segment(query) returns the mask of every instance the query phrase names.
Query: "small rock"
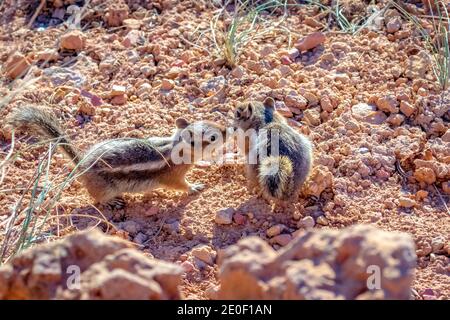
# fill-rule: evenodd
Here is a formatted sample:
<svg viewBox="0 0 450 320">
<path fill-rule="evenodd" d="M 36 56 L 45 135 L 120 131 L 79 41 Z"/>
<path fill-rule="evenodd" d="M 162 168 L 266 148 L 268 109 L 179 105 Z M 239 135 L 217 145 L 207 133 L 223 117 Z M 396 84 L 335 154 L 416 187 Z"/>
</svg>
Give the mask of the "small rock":
<svg viewBox="0 0 450 320">
<path fill-rule="evenodd" d="M 226 83 L 226 79 L 222 76 L 218 76 L 209 79 L 200 85 L 200 89 L 207 95 L 212 94 L 218 91 L 224 87 Z"/>
<path fill-rule="evenodd" d="M 133 30 L 137 30 L 140 29 L 141 25 L 142 24 L 140 20 L 134 19 L 127 19 L 123 20 L 123 26 L 124 26 L 129 29 Z"/>
<path fill-rule="evenodd" d="M 346 121 L 344 125 L 345 129 L 346 129 L 355 133 L 356 133 L 360 131 L 360 126 L 357 122 L 350 120 L 348 121 Z"/>
<path fill-rule="evenodd" d="M 289 65 L 293 63 L 292 59 L 287 55 L 283 55 L 285 56 L 282 56 L 280 60 L 283 65 Z"/>
<path fill-rule="evenodd" d="M 399 114 L 392 114 L 385 120 L 389 123 L 394 126 L 400 126 L 403 122 L 405 118 L 403 115 Z"/>
<path fill-rule="evenodd" d="M 447 129 L 445 133 L 441 136 L 442 141 L 446 142 L 450 142 L 450 129 Z"/>
<path fill-rule="evenodd" d="M 111 91 L 110 96 L 112 97 L 116 96 L 123 95 L 126 93 L 126 87 L 121 85 L 113 85 L 111 89 Z"/>
<path fill-rule="evenodd" d="M 214 264 L 215 256 L 216 255 L 214 251 L 210 246 L 206 245 L 199 245 L 195 247 L 191 250 L 192 257 L 193 256 L 209 265 L 213 265 Z"/>
<path fill-rule="evenodd" d="M 404 197 L 400 197 L 398 201 L 399 202 L 399 206 L 406 208 L 410 208 L 415 206 L 415 201 L 409 198 Z"/>
<path fill-rule="evenodd" d="M 181 68 L 177 67 L 172 67 L 171 70 L 170 68 L 166 74 L 166 77 L 173 80 L 174 79 L 175 79 L 179 76 L 181 72 Z"/>
<path fill-rule="evenodd" d="M 225 208 L 227 209 L 222 209 L 217 212 L 215 218 L 215 222 L 218 224 L 227 225 L 232 223 L 233 213 L 234 215 L 235 210 L 232 208 Z"/>
<path fill-rule="evenodd" d="M 61 36 L 59 45 L 60 49 L 65 50 L 70 50 L 79 51 L 83 50 L 83 49 L 85 45 L 85 40 L 84 36 L 82 32 L 78 30 L 72 30 L 68 32 Z"/>
<path fill-rule="evenodd" d="M 325 26 L 313 17 L 305 17 L 303 23 L 311 27 L 316 28 L 322 28 Z"/>
<path fill-rule="evenodd" d="M 358 103 L 352 107 L 352 115 L 355 119 L 372 124 L 376 124 L 378 125 L 383 123 L 387 118 L 387 117 L 384 113 L 380 111 L 376 111 L 376 107 L 372 105 L 370 105 L 366 103 Z"/>
<path fill-rule="evenodd" d="M 293 117 L 293 114 L 291 110 L 287 107 L 283 101 L 276 101 L 275 104 L 275 110 L 283 116 L 288 118 Z"/>
<path fill-rule="evenodd" d="M 57 51 L 53 49 L 47 49 L 49 50 L 45 50 L 37 52 L 35 56 L 37 61 L 42 61 L 51 62 L 55 61 L 59 59 L 59 55 Z"/>
<path fill-rule="evenodd" d="M 180 223 L 178 220 L 168 223 L 164 224 L 164 230 L 170 234 L 176 234 L 180 232 Z"/>
<path fill-rule="evenodd" d="M 270 241 L 271 244 L 277 244 L 281 246 L 286 246 L 292 239 L 292 235 L 288 234 L 281 234 L 274 236 Z"/>
<path fill-rule="evenodd" d="M 118 3 L 114 3 L 108 7 L 106 15 L 104 17 L 105 22 L 106 22 L 109 27 L 118 27 L 122 25 L 124 21 L 128 18 L 129 13 L 129 9 L 127 5 L 123 2 L 116 2 Z"/>
<path fill-rule="evenodd" d="M 320 103 L 322 110 L 323 110 L 330 113 L 331 112 L 332 112 L 334 108 L 332 104 L 331 99 L 327 96 L 325 96 L 320 99 Z"/>
<path fill-rule="evenodd" d="M 300 53 L 298 49 L 296 48 L 292 48 L 292 49 L 288 51 L 288 56 L 292 61 L 296 61 L 295 60 L 299 55 L 300 57 Z"/>
<path fill-rule="evenodd" d="M 237 79 L 241 79 L 244 75 L 244 69 L 240 66 L 238 66 L 234 68 L 231 72 L 231 76 Z"/>
<path fill-rule="evenodd" d="M 420 201 L 424 199 L 428 196 L 428 192 L 424 190 L 420 190 L 416 192 L 415 197 L 417 201 Z"/>
<path fill-rule="evenodd" d="M 366 147 L 362 147 L 358 149 L 359 153 L 364 154 L 368 153 L 369 152 L 371 151 Z"/>
<path fill-rule="evenodd" d="M 129 48 L 136 45 L 142 41 L 141 39 L 142 37 L 142 32 L 137 30 L 132 30 L 128 32 L 128 33 L 124 38 L 122 41 L 122 45 L 127 48 Z"/>
<path fill-rule="evenodd" d="M 388 180 L 391 175 L 390 173 L 382 168 L 376 171 L 376 177 L 382 180 Z"/>
<path fill-rule="evenodd" d="M 445 194 L 450 194 L 450 181 L 447 181 L 442 183 L 442 188 Z"/>
<path fill-rule="evenodd" d="M 126 55 L 129 62 L 133 64 L 138 62 L 140 59 L 140 57 L 136 50 L 129 50 L 127 52 L 126 50 Z"/>
<path fill-rule="evenodd" d="M 81 97 L 79 98 L 78 107 L 78 112 L 86 115 L 91 116 L 95 115 L 96 109 L 91 103 L 90 101 L 83 97 Z"/>
<path fill-rule="evenodd" d="M 332 187 L 333 183 L 333 175 L 327 167 L 323 165 L 317 165 L 312 171 L 310 177 L 305 184 L 305 194 L 314 196 L 318 198 L 325 189 Z"/>
<path fill-rule="evenodd" d="M 409 102 L 405 101 L 401 101 L 400 104 L 400 110 L 404 115 L 408 117 L 412 115 L 414 113 L 415 109 Z"/>
<path fill-rule="evenodd" d="M 160 89 L 166 91 L 172 90 L 173 89 L 175 85 L 173 80 L 163 79 L 161 83 L 161 85 Z"/>
<path fill-rule="evenodd" d="M 30 67 L 31 63 L 30 59 L 26 57 L 20 53 L 17 52 L 10 56 L 8 60 L 5 64 L 4 71 L 7 77 L 14 80 L 15 79 L 24 75 Z"/>
<path fill-rule="evenodd" d="M 147 83 L 143 83 L 138 89 L 136 93 L 141 100 L 148 99 L 150 95 L 151 89 L 152 89 L 151 85 Z"/>
<path fill-rule="evenodd" d="M 309 107 L 310 106 L 314 106 L 318 105 L 319 101 L 318 97 L 313 93 L 308 91 L 304 93 L 303 96 L 307 99 Z"/>
<path fill-rule="evenodd" d="M 235 213 L 237 214 L 234 214 L 233 218 L 236 224 L 240 225 L 244 225 L 245 224 L 247 219 L 245 215 L 239 213 Z"/>
<path fill-rule="evenodd" d="M 277 70 L 281 73 L 281 77 L 285 77 L 291 74 L 292 74 L 293 70 L 289 67 L 284 65 L 279 65 L 277 68 Z"/>
<path fill-rule="evenodd" d="M 414 175 L 415 179 L 419 182 L 424 182 L 428 184 L 432 184 L 436 181 L 436 177 L 435 173 L 431 168 L 425 167 L 420 167 L 414 171 Z"/>
<path fill-rule="evenodd" d="M 146 65 L 147 66 L 142 66 L 140 69 L 141 74 L 142 74 L 146 77 L 148 77 L 156 74 L 157 70 L 155 67 L 148 66 Z"/>
<path fill-rule="evenodd" d="M 391 96 L 392 95 L 387 95 L 382 97 L 381 97 L 376 100 L 376 106 L 382 111 L 392 113 L 397 113 L 399 110 L 398 106 L 398 102 L 395 97 Z"/>
<path fill-rule="evenodd" d="M 444 248 L 445 242 L 445 238 L 441 236 L 439 236 L 434 238 L 433 238 L 431 242 L 432 252 L 437 252 Z"/>
<path fill-rule="evenodd" d="M 300 95 L 294 94 L 290 94 L 286 96 L 285 95 L 284 101 L 287 107 L 290 108 L 299 109 L 303 110 L 307 107 L 308 103 L 307 99 Z"/>
<path fill-rule="evenodd" d="M 428 95 L 428 91 L 424 88 L 422 87 L 417 90 L 417 94 L 420 96 L 425 97 Z"/>
<path fill-rule="evenodd" d="M 406 77 L 413 80 L 418 79 L 424 79 L 428 70 L 430 69 L 431 59 L 426 51 L 422 50 L 417 54 L 409 56 L 406 62 L 407 67 L 404 74 Z"/>
<path fill-rule="evenodd" d="M 338 73 L 334 75 L 334 80 L 342 83 L 343 84 L 348 84 L 350 82 L 350 78 L 347 74 L 343 73 Z"/>
<path fill-rule="evenodd" d="M 195 266 L 190 262 L 189 261 L 185 261 L 181 263 L 181 267 L 183 268 L 184 272 L 189 273 L 195 270 Z"/>
<path fill-rule="evenodd" d="M 315 223 L 314 219 L 310 216 L 306 216 L 298 222 L 297 227 L 300 228 L 309 229 L 314 227 Z"/>
<path fill-rule="evenodd" d="M 395 17 L 391 19 L 386 23 L 387 32 L 390 33 L 394 33 L 400 30 L 402 26 L 401 20 L 399 17 Z"/>
<path fill-rule="evenodd" d="M 423 290 L 421 294 L 422 298 L 425 300 L 437 300 L 437 298 L 436 294 L 433 289 L 429 288 Z"/>
<path fill-rule="evenodd" d="M 317 219 L 317 223 L 321 225 L 325 226 L 329 224 L 328 220 L 325 216 L 321 215 L 323 216 L 319 216 Z"/>
<path fill-rule="evenodd" d="M 121 94 L 123 95 L 118 95 L 113 97 L 111 100 L 111 104 L 116 105 L 122 105 L 126 104 L 128 98 L 126 94 Z"/>
<path fill-rule="evenodd" d="M 262 57 L 266 57 L 271 54 L 274 53 L 274 46 L 272 45 L 267 45 L 263 47 L 262 48 L 260 51 L 260 56 Z"/>
<path fill-rule="evenodd" d="M 320 113 L 317 109 L 307 109 L 309 110 L 305 110 L 303 114 L 304 115 L 304 119 L 309 125 L 316 126 L 320 125 L 321 122 Z"/>
<path fill-rule="evenodd" d="M 326 38 L 324 34 L 321 32 L 314 32 L 301 40 L 295 45 L 298 50 L 301 51 L 306 51 L 312 49 L 316 47 L 324 42 Z"/>
<path fill-rule="evenodd" d="M 431 243 L 427 241 L 421 241 L 423 242 L 419 242 L 417 246 L 417 254 L 419 257 L 424 256 L 428 256 L 432 251 Z"/>
<path fill-rule="evenodd" d="M 375 222 L 380 220 L 382 218 L 382 214 L 379 212 L 375 212 L 370 216 L 371 222 Z"/>
<path fill-rule="evenodd" d="M 280 224 L 273 226 L 266 230 L 266 232 L 267 236 L 272 238 L 273 237 L 279 235 L 286 227 L 284 225 Z"/>
</svg>

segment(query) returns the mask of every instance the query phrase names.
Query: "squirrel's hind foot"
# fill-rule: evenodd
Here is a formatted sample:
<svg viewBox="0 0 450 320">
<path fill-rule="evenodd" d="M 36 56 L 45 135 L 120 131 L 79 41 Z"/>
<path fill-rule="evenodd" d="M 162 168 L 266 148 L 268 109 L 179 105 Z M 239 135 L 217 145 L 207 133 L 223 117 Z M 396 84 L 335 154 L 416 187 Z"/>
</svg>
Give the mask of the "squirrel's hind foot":
<svg viewBox="0 0 450 320">
<path fill-rule="evenodd" d="M 191 195 L 196 194 L 203 190 L 205 187 L 205 185 L 201 183 L 196 183 L 198 184 L 190 184 L 188 194 Z"/>
<path fill-rule="evenodd" d="M 107 202 L 106 205 L 112 210 L 117 210 L 124 209 L 126 205 L 126 204 L 125 200 L 121 197 L 115 197 Z"/>
</svg>

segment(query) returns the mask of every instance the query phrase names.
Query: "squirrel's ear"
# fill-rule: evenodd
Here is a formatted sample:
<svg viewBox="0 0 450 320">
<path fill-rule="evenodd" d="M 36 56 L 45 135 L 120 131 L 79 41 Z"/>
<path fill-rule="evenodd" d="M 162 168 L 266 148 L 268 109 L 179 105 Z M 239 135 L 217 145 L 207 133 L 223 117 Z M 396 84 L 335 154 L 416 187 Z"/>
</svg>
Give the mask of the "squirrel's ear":
<svg viewBox="0 0 450 320">
<path fill-rule="evenodd" d="M 266 108 L 274 109 L 275 105 L 275 100 L 271 97 L 267 97 L 264 101 L 263 103 Z"/>
<path fill-rule="evenodd" d="M 252 115 L 253 111 L 253 107 L 251 102 L 245 102 L 238 104 L 238 105 L 235 112 L 235 117 L 238 119 L 249 119 Z"/>
<path fill-rule="evenodd" d="M 177 118 L 176 121 L 176 127 L 180 129 L 183 129 L 189 126 L 189 122 L 184 118 Z"/>
<path fill-rule="evenodd" d="M 249 102 L 247 106 L 248 117 L 251 117 L 253 113 L 254 109 L 252 102 Z"/>
</svg>

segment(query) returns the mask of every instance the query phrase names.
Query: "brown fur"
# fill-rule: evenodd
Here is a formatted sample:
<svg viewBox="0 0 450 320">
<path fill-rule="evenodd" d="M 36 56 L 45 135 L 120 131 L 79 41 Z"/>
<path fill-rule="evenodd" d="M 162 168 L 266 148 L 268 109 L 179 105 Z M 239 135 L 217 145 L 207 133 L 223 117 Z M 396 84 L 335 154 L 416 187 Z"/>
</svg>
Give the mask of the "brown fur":
<svg viewBox="0 0 450 320">
<path fill-rule="evenodd" d="M 234 127 L 245 131 L 252 129 L 258 133 L 266 129 L 268 133 L 277 132 L 278 136 L 279 154 L 275 155 L 271 155 L 272 143 L 271 139 L 257 141 L 258 145 L 253 147 L 246 141 L 241 148 L 245 155 L 247 160 L 246 167 L 246 174 L 251 186 L 257 186 L 261 194 L 268 200 L 272 200 L 287 201 L 291 202 L 296 200 L 301 187 L 311 171 L 312 157 L 312 146 L 308 139 L 289 126 L 284 118 L 275 111 L 273 99 L 269 98 L 263 102 L 253 101 L 248 101 L 237 105 L 235 112 Z M 249 164 L 250 152 L 256 152 L 261 144 L 268 152 L 268 157 L 260 159 L 259 156 L 256 164 Z M 271 169 L 273 164 L 278 164 L 276 171 Z"/>
<path fill-rule="evenodd" d="M 225 128 L 213 122 L 201 122 L 190 123 L 182 117 L 176 120 L 177 128 L 173 136 L 160 138 L 109 140 L 96 144 L 87 152 L 83 155 L 77 152 L 58 125 L 53 115 L 48 112 L 36 107 L 27 107 L 17 110 L 12 114 L 10 123 L 16 127 L 31 128 L 33 133 L 65 142 L 63 149 L 79 167 L 81 174 L 79 178 L 96 202 L 104 203 L 119 197 L 125 193 L 146 192 L 159 187 L 187 191 L 191 193 L 200 191 L 204 186 L 197 184 L 191 184 L 186 180 L 185 175 L 193 165 L 193 149 L 198 145 L 205 147 L 216 142 L 209 140 L 214 135 L 221 135 L 224 142 L 225 134 Z M 183 151 L 189 150 L 191 163 L 185 163 L 175 164 L 172 158 L 172 150 L 179 146 L 184 146 Z M 200 129 L 203 134 L 200 136 L 201 141 L 191 141 L 198 138 L 193 133 Z"/>
</svg>

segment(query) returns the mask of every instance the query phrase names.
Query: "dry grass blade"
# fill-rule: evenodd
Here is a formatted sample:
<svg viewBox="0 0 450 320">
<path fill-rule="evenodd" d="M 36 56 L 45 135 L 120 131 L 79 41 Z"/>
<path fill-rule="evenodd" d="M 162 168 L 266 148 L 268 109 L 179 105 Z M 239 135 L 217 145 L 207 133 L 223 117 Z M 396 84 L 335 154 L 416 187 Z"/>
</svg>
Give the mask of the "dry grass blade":
<svg viewBox="0 0 450 320">
<path fill-rule="evenodd" d="M 440 85 L 442 90 L 446 90 L 448 85 L 449 78 L 450 56 L 449 31 L 448 28 L 450 21 L 449 15 L 444 2 L 439 0 L 435 0 L 436 13 L 431 7 L 431 24 L 433 29 L 431 33 L 423 26 L 422 20 L 418 17 L 410 13 L 404 8 L 402 4 L 395 1 L 390 1 L 390 4 L 400 12 L 404 18 L 413 23 L 419 33 L 432 60 L 432 68 L 436 78 Z"/>
<path fill-rule="evenodd" d="M 32 26 L 37 17 L 40 13 L 44 7 L 46 3 L 46 0 L 41 0 L 39 5 L 33 15 L 29 21 L 27 25 L 29 29 Z"/>
<path fill-rule="evenodd" d="M 225 59 L 227 66 L 232 68 L 238 64 L 240 56 L 243 51 L 250 42 L 260 39 L 269 34 L 279 31 L 288 33 L 289 45 L 291 42 L 290 30 L 282 25 L 287 15 L 287 8 L 294 5 L 289 4 L 286 0 L 282 1 L 276 0 L 263 2 L 262 4 L 255 4 L 251 1 L 247 0 L 245 1 L 238 1 L 234 3 L 235 7 L 233 12 L 229 13 L 226 9 L 230 2 L 225 3 L 221 9 L 219 9 L 210 23 L 213 44 L 221 57 Z M 265 12 L 267 16 L 272 16 L 274 11 L 279 8 L 283 8 L 283 14 L 280 20 L 274 23 L 274 20 L 264 19 L 262 13 Z M 222 20 L 226 30 L 219 29 L 219 21 Z"/>
<path fill-rule="evenodd" d="M 444 206 L 448 214 L 450 215 L 450 210 L 448 206 L 446 201 L 444 199 L 438 188 L 437 188 L 435 184 L 433 184 L 433 188 L 434 187 L 436 193 L 440 199 Z"/>
</svg>

